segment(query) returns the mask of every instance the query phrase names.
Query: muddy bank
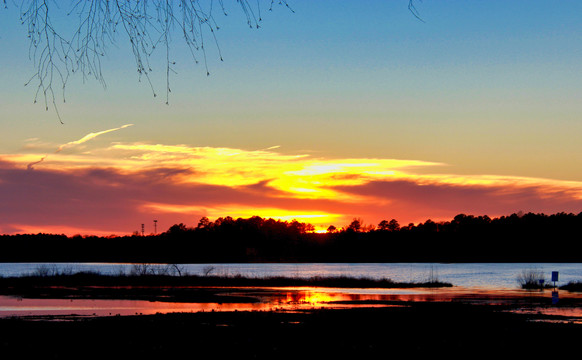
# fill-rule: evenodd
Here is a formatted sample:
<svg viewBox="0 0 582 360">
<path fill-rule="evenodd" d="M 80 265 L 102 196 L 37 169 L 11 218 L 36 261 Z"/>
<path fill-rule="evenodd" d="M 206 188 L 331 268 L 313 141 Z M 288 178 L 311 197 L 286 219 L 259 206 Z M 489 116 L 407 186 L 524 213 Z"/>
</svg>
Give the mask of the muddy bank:
<svg viewBox="0 0 582 360">
<path fill-rule="evenodd" d="M 404 307 L 350 309 L 346 310 L 318 310 L 287 312 L 224 312 L 93 318 L 85 318 L 72 321 L 27 321 L 20 319 L 0 319 L 0 353 L 7 357 L 15 356 L 53 358 L 106 357 L 156 358 L 213 356 L 219 357 L 275 359 L 282 358 L 328 358 L 337 356 L 363 358 L 409 355 L 433 356 L 440 354 L 456 358 L 498 356 L 502 353 L 521 356 L 554 354 L 575 346 L 582 335 L 582 326 L 566 323 L 536 322 L 543 315 L 510 313 L 506 307 L 444 302 L 407 303 Z"/>
</svg>

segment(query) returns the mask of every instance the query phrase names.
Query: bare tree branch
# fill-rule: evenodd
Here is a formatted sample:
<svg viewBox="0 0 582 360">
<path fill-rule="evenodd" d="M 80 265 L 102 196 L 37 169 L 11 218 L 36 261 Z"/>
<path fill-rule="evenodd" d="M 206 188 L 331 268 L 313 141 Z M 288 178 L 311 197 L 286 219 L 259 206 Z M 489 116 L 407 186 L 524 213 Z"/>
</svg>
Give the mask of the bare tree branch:
<svg viewBox="0 0 582 360">
<path fill-rule="evenodd" d="M 424 21 L 420 16 L 420 14 L 414 4 L 414 0 L 409 0 L 408 7 L 409 11 L 419 20 L 422 22 L 424 22 Z M 421 1 L 423 0 L 418 0 Z"/>
<path fill-rule="evenodd" d="M 206 56 L 205 37 L 209 37 L 216 47 L 221 61 L 223 60 L 216 34 L 219 27 L 215 15 L 228 16 L 223 0 L 71 0 L 66 16 L 76 20 L 73 30 L 68 32 L 54 26 L 52 20 L 55 13 L 64 11 L 58 7 L 63 4 L 54 0 L 28 0 L 22 2 L 20 10 L 22 24 L 27 26 L 30 41 L 29 56 L 34 63 L 36 71 L 26 84 L 37 83 L 37 89 L 34 99 L 35 103 L 42 96 L 47 111 L 52 105 L 61 121 L 56 100 L 66 101 L 66 86 L 70 76 L 74 74 L 80 74 L 84 81 L 90 78 L 94 78 L 106 87 L 100 59 L 105 56 L 108 46 L 116 43 L 119 33 L 125 34 L 133 54 L 139 80 L 144 79 L 148 82 L 154 98 L 157 94 L 150 78 L 152 70 L 150 59 L 158 47 L 162 47 L 165 64 L 166 90 L 166 104 L 168 104 L 171 91 L 170 82 L 171 75 L 175 73 L 171 47 L 173 35 L 179 35 L 188 47 L 195 62 L 199 63 L 198 54 L 202 57 L 207 75 L 210 75 Z M 237 0 L 236 2 L 242 11 L 250 28 L 259 28 L 261 20 L 261 0 Z M 286 0 L 278 0 L 278 4 L 292 10 Z M 275 0 L 270 0 L 268 9 L 272 10 Z"/>
<path fill-rule="evenodd" d="M 52 18 L 55 13 L 63 14 L 62 1 L 52 0 L 23 0 L 20 9 L 22 24 L 27 26 L 30 41 L 29 56 L 34 63 L 35 72 L 25 85 L 35 82 L 37 87 L 34 99 L 35 104 L 41 96 L 47 111 L 51 105 L 62 123 L 56 100 L 66 101 L 66 85 L 71 75 L 80 74 L 83 80 L 94 78 L 106 87 L 100 59 L 106 55 L 108 46 L 115 44 L 119 33 L 124 33 L 132 51 L 139 80 L 146 79 L 154 97 L 157 95 L 150 77 L 152 70 L 150 59 L 158 47 L 162 48 L 165 63 L 166 101 L 169 105 L 171 75 L 176 73 L 171 48 L 173 35 L 179 35 L 188 47 L 196 64 L 200 54 L 207 74 L 210 75 L 207 59 L 205 37 L 210 39 L 218 51 L 219 59 L 223 60 L 216 33 L 220 28 L 214 15 L 228 16 L 223 0 L 70 0 L 68 10 L 63 15 L 76 21 L 72 29 L 60 29 L 53 25 Z M 261 2 L 268 2 L 268 10 L 272 11 L 274 3 L 293 11 L 286 0 L 235 0 L 250 28 L 259 28 L 261 21 Z M 422 20 L 415 6 L 415 0 L 409 0 L 408 9 L 417 19 Z M 5 8 L 7 3 L 3 0 Z"/>
</svg>

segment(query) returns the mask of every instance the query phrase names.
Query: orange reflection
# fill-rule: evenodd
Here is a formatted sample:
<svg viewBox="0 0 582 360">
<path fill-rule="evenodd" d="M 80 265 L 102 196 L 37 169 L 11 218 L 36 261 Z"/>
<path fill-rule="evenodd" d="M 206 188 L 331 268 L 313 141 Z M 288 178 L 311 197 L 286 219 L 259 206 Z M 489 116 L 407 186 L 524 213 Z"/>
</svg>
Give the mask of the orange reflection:
<svg viewBox="0 0 582 360">
<path fill-rule="evenodd" d="M 286 302 L 290 304 L 307 304 L 315 306 L 320 305 L 334 301 L 343 301 L 350 300 L 350 296 L 346 294 L 339 294 L 329 293 L 310 291 L 300 291 L 296 292 L 288 292 L 286 298 Z"/>
<path fill-rule="evenodd" d="M 438 289 L 346 289 L 300 287 L 298 288 L 222 288 L 219 295 L 224 296 L 233 295 L 250 299 L 251 302 L 230 302 L 216 303 L 176 302 L 129 300 L 58 299 L 30 299 L 7 296 L 0 296 L 0 317 L 15 316 L 69 316 L 73 315 L 86 316 L 139 315 L 162 313 L 229 311 L 283 311 L 306 310 L 324 308 L 336 308 L 406 306 L 406 302 L 457 301 L 493 305 L 510 304 L 517 305 L 513 311 L 522 312 L 542 313 L 548 315 L 561 316 L 571 321 L 580 321 L 582 317 L 582 306 L 579 307 L 582 294 L 565 292 L 559 294 L 565 306 L 550 306 L 552 299 L 548 292 L 529 292 L 521 290 L 499 290 L 468 288 Z"/>
</svg>

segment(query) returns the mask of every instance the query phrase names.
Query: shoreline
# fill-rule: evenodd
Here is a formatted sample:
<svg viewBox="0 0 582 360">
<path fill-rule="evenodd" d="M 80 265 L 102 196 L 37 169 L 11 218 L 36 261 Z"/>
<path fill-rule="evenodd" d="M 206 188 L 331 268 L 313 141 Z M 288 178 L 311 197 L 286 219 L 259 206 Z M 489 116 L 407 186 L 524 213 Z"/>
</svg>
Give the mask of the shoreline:
<svg viewBox="0 0 582 360">
<path fill-rule="evenodd" d="M 562 291 L 559 305 L 552 305 L 551 291 L 503 290 L 479 290 L 453 287 L 431 288 L 399 288 L 407 294 L 395 294 L 369 299 L 360 294 L 374 289 L 361 288 L 353 300 L 330 300 L 328 308 L 310 306 L 279 310 L 245 310 L 182 312 L 159 314 L 111 316 L 45 315 L 0 318 L 0 353 L 15 356 L 65 358 L 78 358 L 79 354 L 90 353 L 95 356 L 161 358 L 184 355 L 267 359 L 280 358 L 327 358 L 332 356 L 366 358 L 393 355 L 412 355 L 431 356 L 441 354 L 456 358 L 465 358 L 475 353 L 491 356 L 507 353 L 522 356 L 527 355 L 556 354 L 551 344 L 575 344 L 582 335 L 582 316 L 570 316 L 568 311 L 582 309 L 582 294 Z M 261 288 L 195 286 L 189 287 L 185 278 L 160 276 L 111 277 L 84 274 L 77 275 L 18 278 L 3 278 L 2 292 L 16 293 L 24 289 L 38 291 L 28 295 L 48 299 L 59 295 L 63 300 L 108 298 L 141 299 L 155 304 L 165 301 L 232 302 L 251 303 L 261 296 L 281 296 L 283 287 Z M 375 290 L 389 294 L 393 287 Z M 286 288 L 298 294 L 305 289 Z M 297 297 L 291 300 L 301 303 L 305 298 Z M 329 292 L 343 289 L 324 288 Z M 13 287 L 4 286 L 12 280 Z"/>
<path fill-rule="evenodd" d="M 77 357 L 81 354 L 127 356 L 151 358 L 186 355 L 193 356 L 201 355 L 244 358 L 320 358 L 324 356 L 356 356 L 360 358 L 391 355 L 426 355 L 445 354 L 449 357 L 464 358 L 476 353 L 489 356 L 504 354 L 524 355 L 555 354 L 556 350 L 552 344 L 575 344 L 582 335 L 582 325 L 570 323 L 538 322 L 549 317 L 536 314 L 519 314 L 508 312 L 505 306 L 478 305 L 456 302 L 418 302 L 399 307 L 344 309 L 323 309 L 287 312 L 261 311 L 182 313 L 159 315 L 84 318 L 73 321 L 49 321 L 45 319 L 30 321 L 19 319 L 0 319 L 1 354 L 66 358 Z"/>
</svg>

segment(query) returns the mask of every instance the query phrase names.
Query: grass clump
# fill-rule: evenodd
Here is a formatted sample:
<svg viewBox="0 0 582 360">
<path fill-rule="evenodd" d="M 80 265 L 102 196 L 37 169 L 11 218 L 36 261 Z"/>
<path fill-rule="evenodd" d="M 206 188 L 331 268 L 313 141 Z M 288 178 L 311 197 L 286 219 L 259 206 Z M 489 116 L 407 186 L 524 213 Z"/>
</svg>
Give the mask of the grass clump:
<svg viewBox="0 0 582 360">
<path fill-rule="evenodd" d="M 517 281 L 521 288 L 530 290 L 539 289 L 550 288 L 551 284 L 547 283 L 543 271 L 534 269 L 530 269 L 528 270 L 524 270 L 517 275 Z"/>
</svg>

